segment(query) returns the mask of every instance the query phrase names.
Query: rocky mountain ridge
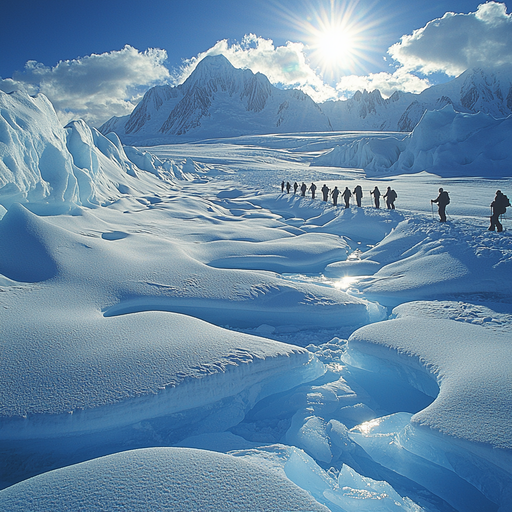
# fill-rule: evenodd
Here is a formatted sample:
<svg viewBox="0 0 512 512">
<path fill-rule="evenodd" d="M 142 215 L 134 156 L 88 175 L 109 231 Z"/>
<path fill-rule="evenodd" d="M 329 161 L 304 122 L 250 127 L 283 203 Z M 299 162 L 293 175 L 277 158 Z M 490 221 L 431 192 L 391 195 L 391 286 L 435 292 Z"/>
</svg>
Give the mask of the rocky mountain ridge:
<svg viewBox="0 0 512 512">
<path fill-rule="evenodd" d="M 226 57 L 219 55 L 204 58 L 184 83 L 178 86 L 159 86 L 150 88 L 130 116 L 110 119 L 99 129 L 104 135 L 114 130 L 125 144 L 148 145 L 185 140 L 194 140 L 255 134 L 331 131 L 412 131 L 426 111 L 439 110 L 450 104 L 456 111 L 466 113 L 484 112 L 498 119 L 512 115 L 512 67 L 506 66 L 490 70 L 478 69 L 468 70 L 452 81 L 431 87 L 419 94 L 396 92 L 389 98 L 383 98 L 378 90 L 356 92 L 352 98 L 318 104 L 303 92 L 295 89 L 283 90 L 273 86 L 265 75 L 233 67 Z"/>
</svg>

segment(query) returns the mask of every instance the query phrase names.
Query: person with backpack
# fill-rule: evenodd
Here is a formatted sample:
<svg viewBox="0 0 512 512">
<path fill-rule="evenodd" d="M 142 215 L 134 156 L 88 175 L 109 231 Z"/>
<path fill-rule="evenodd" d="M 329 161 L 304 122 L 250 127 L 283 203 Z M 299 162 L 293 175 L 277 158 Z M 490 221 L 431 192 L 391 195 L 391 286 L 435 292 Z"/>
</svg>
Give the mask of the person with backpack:
<svg viewBox="0 0 512 512">
<path fill-rule="evenodd" d="M 388 185 L 386 193 L 383 197 L 386 199 L 386 204 L 388 209 L 395 209 L 394 201 L 395 201 L 397 197 L 397 193 L 392 189 Z"/>
<path fill-rule="evenodd" d="M 375 186 L 374 190 L 370 192 L 370 195 L 373 195 L 374 197 L 375 208 L 379 209 L 380 207 L 380 198 L 381 194 L 380 191 L 377 186 Z"/>
<path fill-rule="evenodd" d="M 345 204 L 345 208 L 349 208 L 350 206 L 350 198 L 352 194 L 351 193 L 348 187 L 346 187 L 342 195 L 344 199 Z"/>
<path fill-rule="evenodd" d="M 290 191 L 291 185 L 288 181 L 286 184 L 286 187 L 287 195 Z"/>
<path fill-rule="evenodd" d="M 438 203 L 438 211 L 440 219 L 440 222 L 446 222 L 446 206 L 450 203 L 450 199 L 448 193 L 441 188 L 439 188 L 439 194 L 437 198 L 431 201 L 431 203 Z"/>
<path fill-rule="evenodd" d="M 307 187 L 305 183 L 303 182 L 300 189 L 301 191 L 301 196 L 304 197 L 305 197 L 306 191 L 307 191 Z"/>
<path fill-rule="evenodd" d="M 325 183 L 321 189 L 323 196 L 323 201 L 327 202 L 328 199 L 329 189 L 326 185 Z"/>
<path fill-rule="evenodd" d="M 310 185 L 309 190 L 311 191 L 311 195 L 313 200 L 315 199 L 315 194 L 317 187 L 315 184 L 316 183 L 311 183 L 311 187 Z"/>
<path fill-rule="evenodd" d="M 487 229 L 494 232 L 496 227 L 498 232 L 503 232 L 503 226 L 499 220 L 499 216 L 505 214 L 507 207 L 511 206 L 508 197 L 499 190 L 498 189 L 494 200 L 491 204 L 492 214 L 490 218 L 491 226 Z"/>
<path fill-rule="evenodd" d="M 333 206 L 337 206 L 337 200 L 340 192 L 336 185 L 331 193 L 332 198 L 333 202 Z"/>
<path fill-rule="evenodd" d="M 361 201 L 363 194 L 362 187 L 359 185 L 357 185 L 354 190 L 353 193 L 354 197 L 355 195 L 357 206 L 360 207 L 361 207 Z"/>
<path fill-rule="evenodd" d="M 295 181 L 293 186 L 294 192 L 295 195 L 297 192 L 298 187 L 298 183 L 296 182 Z"/>
</svg>

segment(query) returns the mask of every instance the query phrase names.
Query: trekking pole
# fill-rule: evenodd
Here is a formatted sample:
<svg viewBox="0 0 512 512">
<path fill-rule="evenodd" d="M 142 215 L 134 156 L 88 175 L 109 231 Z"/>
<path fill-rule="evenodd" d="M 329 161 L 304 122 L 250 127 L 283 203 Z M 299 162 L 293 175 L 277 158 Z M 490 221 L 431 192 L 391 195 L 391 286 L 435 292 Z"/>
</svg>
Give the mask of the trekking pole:
<svg viewBox="0 0 512 512">
<path fill-rule="evenodd" d="M 431 200 L 431 218 L 433 221 L 434 217 L 433 207 L 433 203 Z"/>
</svg>

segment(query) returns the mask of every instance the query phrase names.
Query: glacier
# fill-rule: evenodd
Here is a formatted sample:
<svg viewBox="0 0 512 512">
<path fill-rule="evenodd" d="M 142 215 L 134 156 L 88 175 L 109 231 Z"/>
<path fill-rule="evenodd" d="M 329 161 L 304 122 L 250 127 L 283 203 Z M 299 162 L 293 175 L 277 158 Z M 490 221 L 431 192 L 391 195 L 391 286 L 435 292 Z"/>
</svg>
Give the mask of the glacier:
<svg viewBox="0 0 512 512">
<path fill-rule="evenodd" d="M 450 104 L 442 109 L 426 112 L 412 131 L 405 137 L 398 138 L 392 136 L 376 138 L 365 137 L 339 145 L 314 160 L 314 165 L 364 168 L 368 173 L 417 173 L 425 170 L 445 177 L 468 176 L 508 176 L 510 172 L 509 164 L 512 154 L 508 142 L 512 128 L 512 116 L 497 119 L 482 112 L 471 114 L 456 112 Z"/>
<path fill-rule="evenodd" d="M 512 503 L 510 374 L 512 318 L 510 286 L 512 243 L 508 218 L 503 233 L 487 232 L 489 207 L 497 188 L 510 191 L 510 174 L 496 172 L 492 159 L 485 159 L 486 181 L 467 174 L 434 173 L 433 166 L 414 173 L 395 168 L 383 174 L 365 173 L 361 167 L 316 165 L 340 144 L 382 139 L 382 133 L 296 133 L 246 136 L 151 147 L 125 147 L 114 133 L 103 134 L 79 120 L 61 128 L 51 105 L 43 96 L 0 93 L 0 508 L 8 510 L 68 510 L 72 503 L 82 509 L 179 510 L 266 510 L 507 511 Z M 363 207 L 338 208 L 328 202 L 280 192 L 281 180 L 364 188 Z M 424 141 L 439 135 L 451 140 L 454 155 L 466 136 L 466 122 L 496 129 L 481 143 L 488 146 L 506 132 L 506 122 L 443 111 L 430 114 L 448 120 L 442 133 L 422 125 Z M 397 210 L 373 209 L 369 192 L 375 185 L 397 189 Z M 439 225 L 429 205 L 441 185 L 450 192 L 449 223 Z"/>
</svg>

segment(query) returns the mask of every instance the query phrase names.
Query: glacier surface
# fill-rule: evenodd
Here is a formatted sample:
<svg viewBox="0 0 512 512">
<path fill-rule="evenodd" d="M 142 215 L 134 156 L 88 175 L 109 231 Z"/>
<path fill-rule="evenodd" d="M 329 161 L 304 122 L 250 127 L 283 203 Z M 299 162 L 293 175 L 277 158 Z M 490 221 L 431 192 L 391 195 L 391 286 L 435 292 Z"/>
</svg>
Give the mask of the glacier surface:
<svg viewBox="0 0 512 512">
<path fill-rule="evenodd" d="M 294 134 L 245 137 L 148 148 L 123 147 L 114 133 L 105 135 L 78 121 L 62 129 L 45 97 L 0 93 L 0 326 L 0 508 L 8 510 L 67 510 L 72 502 L 80 509 L 185 510 L 231 509 L 310 510 L 507 511 L 512 501 L 510 375 L 512 318 L 510 286 L 512 243 L 507 218 L 504 233 L 487 232 L 489 207 L 496 189 L 510 191 L 509 176 L 475 179 L 470 172 L 456 179 L 430 173 L 367 175 L 360 169 L 308 165 L 319 155 L 342 143 L 361 141 L 362 134 Z M 279 192 L 281 180 L 339 188 L 364 186 L 363 207 L 338 208 L 320 199 Z M 373 209 L 369 192 L 376 185 L 398 190 L 397 211 Z M 438 224 L 429 206 L 440 185 L 450 190 L 449 224 Z M 486 160 L 488 174 L 494 173 L 492 160 Z"/>
</svg>

